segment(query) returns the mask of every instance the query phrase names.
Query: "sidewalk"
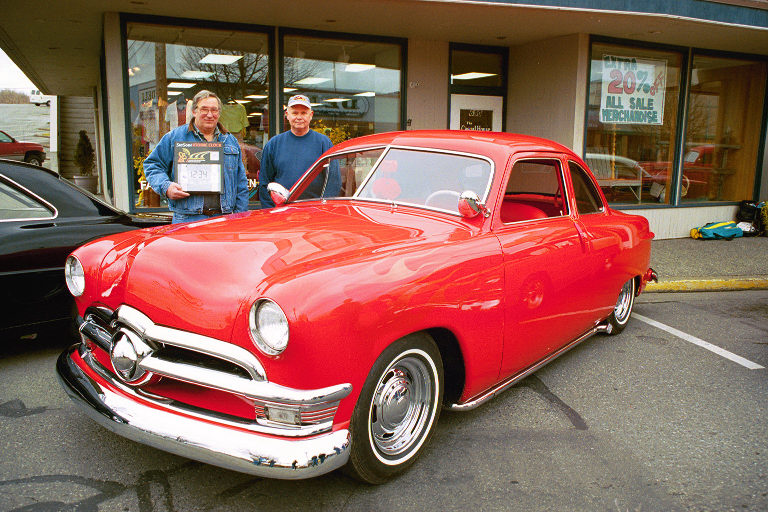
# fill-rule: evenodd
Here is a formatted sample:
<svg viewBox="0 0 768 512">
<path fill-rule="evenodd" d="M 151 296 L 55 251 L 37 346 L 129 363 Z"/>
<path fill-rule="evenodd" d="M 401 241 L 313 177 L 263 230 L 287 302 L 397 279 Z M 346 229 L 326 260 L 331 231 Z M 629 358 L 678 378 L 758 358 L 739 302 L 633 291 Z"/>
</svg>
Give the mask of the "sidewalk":
<svg viewBox="0 0 768 512">
<path fill-rule="evenodd" d="M 651 250 L 651 266 L 658 273 L 659 283 L 648 283 L 646 292 L 707 291 L 753 289 L 768 289 L 768 237 L 761 237 L 737 238 L 731 241 L 715 240 L 700 240 L 689 238 L 652 241 Z"/>
</svg>

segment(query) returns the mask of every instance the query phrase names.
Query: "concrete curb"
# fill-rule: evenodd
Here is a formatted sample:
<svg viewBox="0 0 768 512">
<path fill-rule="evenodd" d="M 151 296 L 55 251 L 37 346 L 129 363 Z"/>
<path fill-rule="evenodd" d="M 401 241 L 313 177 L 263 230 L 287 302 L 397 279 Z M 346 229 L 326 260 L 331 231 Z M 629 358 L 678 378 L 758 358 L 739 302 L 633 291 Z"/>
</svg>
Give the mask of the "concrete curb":
<svg viewBox="0 0 768 512">
<path fill-rule="evenodd" d="M 756 277 L 752 278 L 690 279 L 667 281 L 663 281 L 656 283 L 649 283 L 646 285 L 645 292 L 683 292 L 706 291 L 730 291 L 737 290 L 768 289 L 768 277 Z"/>
</svg>

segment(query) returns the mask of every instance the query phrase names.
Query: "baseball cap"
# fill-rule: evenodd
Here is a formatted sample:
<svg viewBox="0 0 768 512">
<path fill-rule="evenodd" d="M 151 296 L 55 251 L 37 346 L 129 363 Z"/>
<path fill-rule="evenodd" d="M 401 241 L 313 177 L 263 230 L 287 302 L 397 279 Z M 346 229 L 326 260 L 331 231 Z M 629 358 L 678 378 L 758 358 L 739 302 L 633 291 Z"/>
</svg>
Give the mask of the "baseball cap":
<svg viewBox="0 0 768 512">
<path fill-rule="evenodd" d="M 296 105 L 301 105 L 311 109 L 310 101 L 308 97 L 304 95 L 295 95 L 290 97 L 286 106 L 289 107 Z"/>
</svg>

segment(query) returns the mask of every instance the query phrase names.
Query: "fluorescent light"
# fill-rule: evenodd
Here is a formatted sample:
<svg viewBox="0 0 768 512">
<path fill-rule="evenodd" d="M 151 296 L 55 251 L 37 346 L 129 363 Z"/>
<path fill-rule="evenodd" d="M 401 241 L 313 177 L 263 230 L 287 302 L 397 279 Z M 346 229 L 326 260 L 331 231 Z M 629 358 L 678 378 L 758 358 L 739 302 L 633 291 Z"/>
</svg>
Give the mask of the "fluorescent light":
<svg viewBox="0 0 768 512">
<path fill-rule="evenodd" d="M 338 103 L 347 101 L 351 101 L 350 100 L 349 98 L 333 98 L 324 100 L 322 101 L 326 102 L 333 102 Z"/>
<path fill-rule="evenodd" d="M 254 99 L 263 99 L 267 98 L 267 95 L 262 95 L 255 94 L 251 95 L 246 95 L 245 98 Z"/>
<path fill-rule="evenodd" d="M 370 97 L 374 97 L 376 94 L 377 93 L 370 91 L 366 91 L 368 92 L 363 92 L 355 94 L 354 96 Z"/>
<path fill-rule="evenodd" d="M 298 85 L 314 85 L 330 81 L 330 78 L 309 77 L 293 82 Z"/>
<path fill-rule="evenodd" d="M 189 82 L 172 82 L 167 85 L 168 88 L 185 89 L 191 88 L 195 86 L 196 84 L 197 83 Z"/>
<path fill-rule="evenodd" d="M 258 112 L 249 114 L 248 113 L 248 117 L 258 116 L 262 116 L 262 113 Z"/>
<path fill-rule="evenodd" d="M 197 80 L 206 79 L 213 75 L 213 72 L 209 72 L 194 70 L 187 70 L 182 73 L 181 76 L 183 78 Z"/>
<path fill-rule="evenodd" d="M 232 64 L 243 57 L 240 55 L 234 55 L 212 54 L 208 54 L 199 61 L 199 63 L 204 64 L 214 64 L 227 65 Z"/>
<path fill-rule="evenodd" d="M 242 104 L 250 103 L 251 101 L 252 100 L 238 99 L 233 100 L 237 103 Z"/>
<path fill-rule="evenodd" d="M 495 76 L 498 74 L 492 73 L 473 72 L 470 72 L 457 75 L 451 75 L 452 79 L 461 80 L 468 80 L 488 77 L 491 76 Z"/>
<path fill-rule="evenodd" d="M 292 92 L 297 90 L 297 88 L 284 87 L 286 88 L 283 89 L 284 93 L 287 93 Z"/>
<path fill-rule="evenodd" d="M 311 107 L 320 106 L 323 104 L 321 103 L 310 103 L 310 105 Z"/>
<path fill-rule="evenodd" d="M 352 63 L 346 65 L 345 70 L 347 72 L 360 72 L 369 70 L 374 68 L 377 66 L 370 64 Z"/>
<path fill-rule="evenodd" d="M 182 91 L 176 91 L 170 90 L 166 93 L 170 96 L 179 95 L 183 93 Z"/>
</svg>

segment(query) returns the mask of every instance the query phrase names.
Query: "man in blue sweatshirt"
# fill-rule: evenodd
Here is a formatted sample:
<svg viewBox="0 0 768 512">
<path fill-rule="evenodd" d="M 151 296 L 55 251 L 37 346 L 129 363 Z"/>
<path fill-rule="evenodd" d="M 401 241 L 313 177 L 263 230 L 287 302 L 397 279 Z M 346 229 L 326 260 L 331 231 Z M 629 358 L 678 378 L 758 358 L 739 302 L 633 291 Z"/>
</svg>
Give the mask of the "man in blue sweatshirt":
<svg viewBox="0 0 768 512">
<path fill-rule="evenodd" d="M 259 176 L 259 198 L 262 208 L 269 208 L 275 206 L 266 187 L 270 182 L 278 182 L 289 190 L 321 154 L 333 146 L 328 137 L 310 129 L 313 112 L 308 96 L 302 95 L 294 95 L 288 101 L 285 116 L 292 130 L 280 134 L 270 139 L 264 147 L 262 154 Z M 329 191 L 338 191 L 341 185 L 341 181 L 337 166 L 334 166 L 325 189 L 327 197 Z M 313 188 L 314 182 L 302 197 L 307 197 Z M 321 188 L 314 195 L 319 195 Z"/>
</svg>

